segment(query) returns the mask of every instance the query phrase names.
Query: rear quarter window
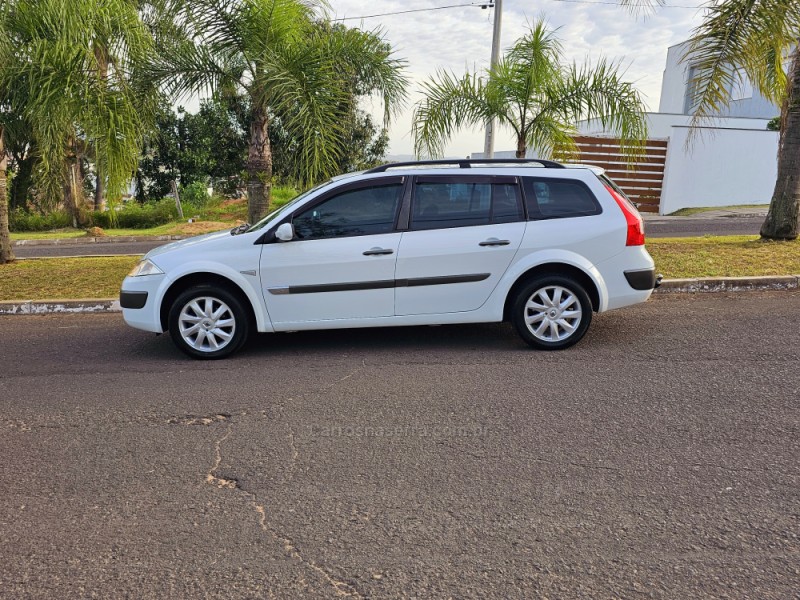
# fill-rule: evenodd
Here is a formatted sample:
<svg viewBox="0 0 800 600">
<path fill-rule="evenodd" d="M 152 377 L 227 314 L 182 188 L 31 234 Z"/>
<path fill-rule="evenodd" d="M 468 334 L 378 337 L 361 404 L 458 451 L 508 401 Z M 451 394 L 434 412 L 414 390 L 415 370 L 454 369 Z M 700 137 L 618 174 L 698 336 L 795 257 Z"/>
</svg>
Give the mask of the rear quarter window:
<svg viewBox="0 0 800 600">
<path fill-rule="evenodd" d="M 523 187 L 528 213 L 530 220 L 559 218 L 567 218 L 596 215 L 602 212 L 600 205 L 593 193 L 583 182 L 575 180 L 525 177 L 523 181 Z"/>
</svg>

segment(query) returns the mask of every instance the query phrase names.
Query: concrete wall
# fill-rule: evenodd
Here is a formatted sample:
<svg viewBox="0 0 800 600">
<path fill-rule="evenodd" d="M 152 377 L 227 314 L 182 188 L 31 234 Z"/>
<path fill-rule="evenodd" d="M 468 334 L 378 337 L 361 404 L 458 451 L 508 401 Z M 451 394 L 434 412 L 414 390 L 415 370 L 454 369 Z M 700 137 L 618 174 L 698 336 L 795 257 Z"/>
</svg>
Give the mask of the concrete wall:
<svg viewBox="0 0 800 600">
<path fill-rule="evenodd" d="M 685 207 L 701 207 L 746 204 L 766 204 L 770 201 L 777 175 L 778 132 L 761 130 L 706 128 L 700 129 L 688 149 L 686 144 L 691 129 L 685 126 L 672 126 L 666 162 L 660 209 L 660 214 L 669 214 Z"/>
</svg>

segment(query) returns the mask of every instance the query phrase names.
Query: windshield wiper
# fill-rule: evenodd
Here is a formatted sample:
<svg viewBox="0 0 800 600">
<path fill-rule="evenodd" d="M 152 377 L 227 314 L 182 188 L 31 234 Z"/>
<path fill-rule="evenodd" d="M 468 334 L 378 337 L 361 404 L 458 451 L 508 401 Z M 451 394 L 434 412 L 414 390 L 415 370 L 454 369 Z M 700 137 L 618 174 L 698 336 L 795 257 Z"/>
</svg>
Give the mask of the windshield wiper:
<svg viewBox="0 0 800 600">
<path fill-rule="evenodd" d="M 233 235 L 238 235 L 247 232 L 251 226 L 249 223 L 244 223 L 242 224 L 237 226 L 231 229 L 230 234 Z"/>
</svg>

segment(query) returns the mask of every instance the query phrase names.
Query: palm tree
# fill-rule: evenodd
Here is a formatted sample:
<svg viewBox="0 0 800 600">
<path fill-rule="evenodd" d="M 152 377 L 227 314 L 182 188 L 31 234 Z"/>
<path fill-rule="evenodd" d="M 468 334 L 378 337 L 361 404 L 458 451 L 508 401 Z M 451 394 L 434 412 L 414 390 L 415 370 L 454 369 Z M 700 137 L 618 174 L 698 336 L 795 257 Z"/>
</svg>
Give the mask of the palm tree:
<svg viewBox="0 0 800 600">
<path fill-rule="evenodd" d="M 684 57 L 696 68 L 697 74 L 692 83 L 696 110 L 692 124 L 697 125 L 717 115 L 730 101 L 730 91 L 742 75 L 746 75 L 762 95 L 781 106 L 781 119 L 777 179 L 767 217 L 761 229 L 762 239 L 797 239 L 800 210 L 800 47 L 800 4 L 795 0 L 777 0 L 760 2 L 753 0 L 725 0 L 710 3 L 703 23 L 695 29 Z M 784 70 L 783 60 L 789 56 L 788 75 Z"/>
<path fill-rule="evenodd" d="M 346 117 L 347 99 L 354 94 L 351 75 L 355 75 L 366 93 L 377 93 L 385 99 L 386 119 L 405 97 L 405 79 L 401 73 L 402 64 L 383 41 L 379 32 L 367 32 L 339 27 L 325 27 L 316 20 L 321 3 L 314 0 L 164 0 L 166 6 L 153 26 L 160 36 L 160 59 L 152 70 L 155 80 L 163 83 L 169 93 L 180 96 L 212 91 L 222 93 L 230 91 L 247 95 L 250 106 L 249 146 L 246 164 L 250 222 L 255 222 L 268 212 L 271 192 L 272 154 L 269 139 L 270 118 L 279 117 L 283 126 L 300 145 L 296 158 L 308 182 L 333 174 L 337 160 L 343 149 L 342 123 Z"/>
<path fill-rule="evenodd" d="M 127 0 L 5 0 L 0 6 L 0 101 L 29 125 L 38 148 L 37 189 L 54 204 L 64 197 L 77 225 L 81 192 L 79 155 L 91 151 L 98 169 L 102 174 L 110 196 L 120 196 L 136 168 L 142 136 L 147 127 L 153 95 L 149 89 L 139 84 L 133 75 L 153 50 L 153 40 L 140 18 L 136 1 Z M 98 42 L 106 49 L 99 58 Z"/>
<path fill-rule="evenodd" d="M 7 165 L 8 159 L 4 144 L 5 134 L 5 127 L 0 123 L 0 265 L 15 260 L 13 249 L 10 238 L 9 229 L 8 209 L 7 186 Z"/>
<path fill-rule="evenodd" d="M 423 84 L 424 99 L 416 105 L 413 118 L 413 133 L 416 153 L 440 157 L 446 143 L 457 130 L 470 126 L 480 126 L 493 119 L 514 133 L 517 145 L 516 156 L 522 159 L 530 148 L 545 156 L 567 157 L 575 154 L 576 148 L 573 138 L 577 133 L 575 122 L 580 119 L 597 118 L 604 127 L 618 134 L 626 151 L 634 155 L 647 133 L 644 106 L 639 94 L 630 83 L 623 81 L 617 66 L 602 60 L 594 67 L 564 64 L 562 47 L 554 31 L 549 30 L 544 20 L 537 20 L 526 35 L 517 40 L 495 67 L 481 74 L 468 72 L 461 77 L 443 71 Z"/>
</svg>

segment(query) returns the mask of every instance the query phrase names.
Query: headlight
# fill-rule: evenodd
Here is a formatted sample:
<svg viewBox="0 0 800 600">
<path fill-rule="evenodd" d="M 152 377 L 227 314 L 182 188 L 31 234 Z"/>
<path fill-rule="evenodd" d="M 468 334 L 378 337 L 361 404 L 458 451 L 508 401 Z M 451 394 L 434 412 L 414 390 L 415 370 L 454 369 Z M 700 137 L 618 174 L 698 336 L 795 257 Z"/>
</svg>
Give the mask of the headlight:
<svg viewBox="0 0 800 600">
<path fill-rule="evenodd" d="M 143 259 L 129 272 L 128 277 L 134 277 L 159 274 L 165 273 L 161 269 L 148 259 Z"/>
</svg>

